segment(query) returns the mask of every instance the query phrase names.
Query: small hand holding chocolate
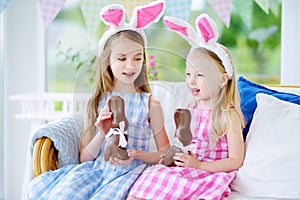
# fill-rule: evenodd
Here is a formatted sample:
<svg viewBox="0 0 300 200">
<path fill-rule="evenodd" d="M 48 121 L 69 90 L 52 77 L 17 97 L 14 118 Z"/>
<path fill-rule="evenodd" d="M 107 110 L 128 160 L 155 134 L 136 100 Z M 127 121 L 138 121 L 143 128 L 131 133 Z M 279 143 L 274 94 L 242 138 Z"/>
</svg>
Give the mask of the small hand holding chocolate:
<svg viewBox="0 0 300 200">
<path fill-rule="evenodd" d="M 111 112 L 107 109 L 109 108 L 105 108 L 101 109 L 99 116 L 97 118 L 96 122 L 94 124 L 97 128 L 98 130 L 102 130 L 104 135 L 106 135 L 110 129 L 111 127 Z"/>
</svg>

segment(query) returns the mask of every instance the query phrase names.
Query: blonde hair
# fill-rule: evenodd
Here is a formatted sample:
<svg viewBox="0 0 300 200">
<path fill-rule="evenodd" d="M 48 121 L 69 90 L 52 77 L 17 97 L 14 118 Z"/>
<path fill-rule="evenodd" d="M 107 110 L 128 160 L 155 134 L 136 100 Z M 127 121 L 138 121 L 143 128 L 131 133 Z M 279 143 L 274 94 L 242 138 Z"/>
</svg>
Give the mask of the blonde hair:
<svg viewBox="0 0 300 200">
<path fill-rule="evenodd" d="M 244 119 L 240 108 L 240 104 L 239 95 L 237 91 L 235 73 L 233 73 L 232 78 L 228 80 L 227 84 L 225 84 L 223 88 L 221 88 L 218 96 L 215 100 L 214 98 L 211 116 L 211 120 L 210 129 L 211 127 L 210 136 L 211 146 L 214 146 L 220 138 L 224 136 L 228 131 L 230 123 L 240 123 L 242 128 L 244 125 Z M 199 47 L 200 52 L 205 52 L 209 56 L 210 56 L 216 65 L 215 65 L 221 74 L 226 73 L 225 69 L 219 57 L 213 52 L 204 48 Z M 228 55 L 234 68 L 233 60 L 231 54 L 227 48 L 221 45 L 219 46 L 224 49 Z M 239 116 L 240 122 L 232 122 L 231 117 L 229 116 L 235 115 Z"/>
<path fill-rule="evenodd" d="M 137 92 L 142 93 L 140 92 L 145 92 L 149 93 L 151 92 L 147 76 L 146 61 L 145 50 L 145 46 L 144 41 L 141 35 L 135 31 L 129 30 L 125 30 L 117 33 L 111 36 L 107 41 L 101 54 L 97 60 L 97 68 L 95 76 L 96 84 L 94 91 L 91 97 L 88 102 L 87 107 L 86 113 L 87 115 L 85 121 L 85 128 L 80 140 L 80 152 L 86 144 L 83 144 L 82 138 L 88 136 L 88 142 L 95 136 L 96 132 L 96 128 L 94 124 L 99 114 L 98 112 L 98 108 L 100 101 L 103 97 L 106 97 L 108 92 L 112 92 L 114 88 L 114 77 L 110 67 L 110 55 L 112 51 L 113 45 L 113 41 L 118 38 L 123 37 L 133 41 L 142 45 L 143 47 L 143 60 L 142 69 L 139 75 L 134 82 L 135 87 Z"/>
</svg>

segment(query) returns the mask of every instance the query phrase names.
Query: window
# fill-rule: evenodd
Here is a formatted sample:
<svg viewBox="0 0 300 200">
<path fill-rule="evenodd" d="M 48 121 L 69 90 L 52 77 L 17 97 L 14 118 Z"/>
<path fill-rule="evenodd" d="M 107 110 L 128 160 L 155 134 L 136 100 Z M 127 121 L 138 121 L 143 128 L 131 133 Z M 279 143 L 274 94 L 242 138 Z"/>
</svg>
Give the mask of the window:
<svg viewBox="0 0 300 200">
<path fill-rule="evenodd" d="M 81 13 L 79 5 L 79 0 L 71 0 L 66 2 L 64 6 L 56 18 L 49 26 L 46 32 L 46 38 L 47 44 L 46 48 L 47 56 L 47 68 L 46 72 L 47 76 L 47 90 L 49 91 L 62 92 L 66 91 L 70 92 L 73 91 L 74 86 L 73 84 L 76 77 L 76 70 L 77 64 L 81 59 L 85 61 L 86 57 L 92 54 L 87 53 L 83 56 L 84 52 L 89 52 L 88 44 L 90 43 L 88 33 L 84 23 L 84 20 Z"/>
<path fill-rule="evenodd" d="M 281 3 L 277 5 L 278 13 L 273 13 L 270 9 L 269 14 L 265 13 L 257 3 L 253 0 L 252 16 L 252 25 L 246 24 L 237 5 L 244 1 L 233 1 L 230 28 L 226 27 L 209 4 L 204 0 L 198 5 L 198 9 L 190 12 L 189 19 L 190 24 L 194 25 L 195 18 L 201 13 L 205 12 L 211 15 L 216 22 L 219 28 L 220 36 L 219 41 L 229 48 L 234 58 L 237 74 L 245 76 L 253 81 L 260 83 L 280 83 L 280 55 L 281 25 Z M 83 91 L 91 86 L 90 82 L 94 72 L 93 67 L 90 63 L 94 57 L 98 40 L 106 26 L 101 22 L 98 30 L 96 34 L 92 35 L 88 33 L 85 23 L 84 18 L 81 13 L 79 0 L 68 0 L 54 21 L 50 25 L 46 32 L 47 44 L 47 87 L 48 91 Z M 149 55 L 154 55 L 155 69 L 148 74 L 152 76 L 157 71 L 157 76 L 159 80 L 184 81 L 185 59 L 190 47 L 187 42 L 176 34 L 166 29 L 161 19 L 160 22 L 152 26 L 146 30 L 149 42 L 147 53 Z"/>
</svg>

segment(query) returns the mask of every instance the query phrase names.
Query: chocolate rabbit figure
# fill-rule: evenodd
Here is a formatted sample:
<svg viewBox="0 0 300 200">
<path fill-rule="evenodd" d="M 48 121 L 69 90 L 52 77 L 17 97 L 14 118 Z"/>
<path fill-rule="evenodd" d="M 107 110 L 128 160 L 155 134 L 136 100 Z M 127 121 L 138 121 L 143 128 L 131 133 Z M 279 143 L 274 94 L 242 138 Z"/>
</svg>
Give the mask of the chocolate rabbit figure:
<svg viewBox="0 0 300 200">
<path fill-rule="evenodd" d="M 175 125 L 176 125 L 175 135 L 182 144 L 183 147 L 189 145 L 192 139 L 192 134 L 190 130 L 190 126 L 191 116 L 190 111 L 187 109 L 176 109 L 174 116 Z M 176 145 L 172 145 L 167 151 L 164 157 L 162 164 L 163 164 L 167 166 L 176 166 L 173 158 L 176 152 L 177 153 L 182 153 L 184 152 L 180 147 Z"/>
<path fill-rule="evenodd" d="M 126 148 L 128 136 L 125 134 L 128 128 L 128 121 L 125 115 L 125 104 L 123 99 L 119 96 L 111 96 L 111 97 L 108 102 L 109 109 L 112 113 L 112 119 L 111 128 L 109 132 L 108 132 L 106 136 L 107 140 L 105 145 L 104 148 L 104 157 L 105 161 L 108 161 L 110 157 L 117 158 L 124 160 L 129 159 L 128 154 Z"/>
</svg>

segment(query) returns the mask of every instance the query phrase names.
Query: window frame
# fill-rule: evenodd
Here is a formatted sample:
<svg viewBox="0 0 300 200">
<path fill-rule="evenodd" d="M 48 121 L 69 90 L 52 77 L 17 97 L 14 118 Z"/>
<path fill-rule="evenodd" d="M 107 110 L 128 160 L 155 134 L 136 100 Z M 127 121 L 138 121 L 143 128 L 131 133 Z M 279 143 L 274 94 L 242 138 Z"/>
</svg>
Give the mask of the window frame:
<svg viewBox="0 0 300 200">
<path fill-rule="evenodd" d="M 4 145 L 3 141 L 4 137 L 4 93 L 4 60 L 3 51 L 4 47 L 3 30 L 3 15 L 1 12 L 0 17 L 0 116 L 1 114 L 0 121 L 0 153 L 1 151 L 0 158 L 0 199 L 4 199 Z"/>
<path fill-rule="evenodd" d="M 282 0 L 282 23 L 281 21 L 282 26 L 281 33 L 281 59 L 280 84 L 285 85 L 300 85 L 300 80 L 298 76 L 300 72 L 298 57 L 297 55 L 300 55 L 300 37 L 299 39 L 300 31 L 300 11 L 299 13 L 300 6 L 300 2 L 292 0 Z"/>
</svg>

